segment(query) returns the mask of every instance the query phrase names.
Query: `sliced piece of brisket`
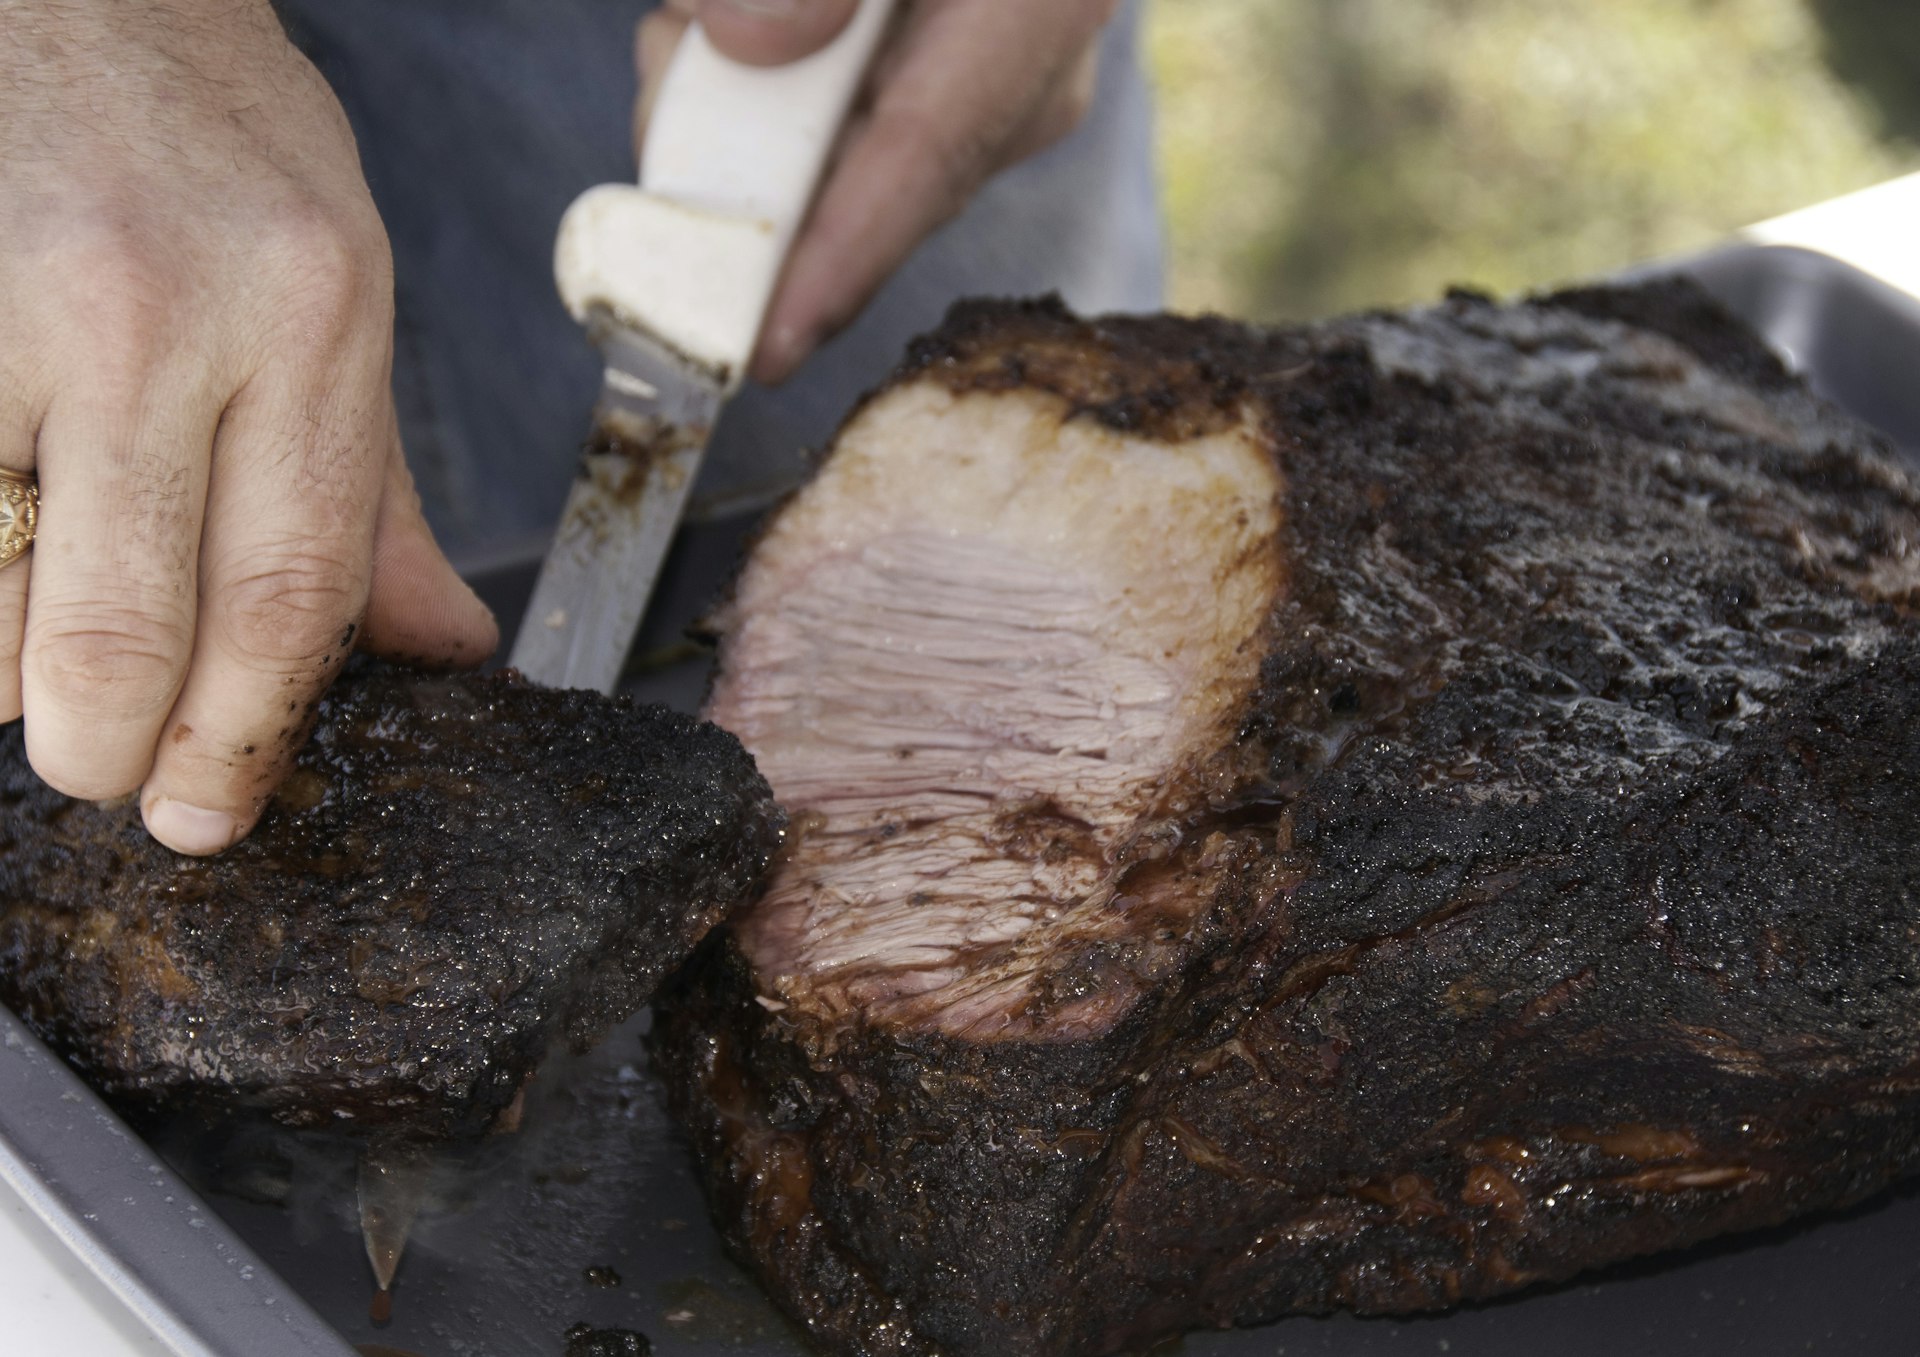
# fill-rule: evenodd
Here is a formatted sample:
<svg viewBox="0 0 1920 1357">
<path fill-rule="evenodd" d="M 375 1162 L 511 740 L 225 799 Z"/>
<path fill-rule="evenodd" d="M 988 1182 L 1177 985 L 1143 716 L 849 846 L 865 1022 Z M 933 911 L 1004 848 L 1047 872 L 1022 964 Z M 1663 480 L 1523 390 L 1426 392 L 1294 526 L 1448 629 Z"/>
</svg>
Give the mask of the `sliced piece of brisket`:
<svg viewBox="0 0 1920 1357">
<path fill-rule="evenodd" d="M 847 424 L 816 478 L 765 531 L 725 612 L 711 715 L 751 749 L 801 832 L 766 893 L 665 992 L 655 1055 L 691 1128 L 720 1226 L 782 1304 L 833 1351 L 866 1354 L 1098 1354 L 1138 1348 L 1187 1327 L 1256 1322 L 1292 1311 L 1429 1309 L 1862 1197 L 1920 1162 L 1920 494 L 1877 437 L 1814 397 L 1692 287 L 1674 283 L 1501 306 L 1463 293 L 1434 308 L 1265 332 L 1213 320 L 1076 319 L 1054 304 L 963 306 Z"/>
<path fill-rule="evenodd" d="M 507 1106 L 557 1036 L 583 1047 L 638 1009 L 710 926 L 755 887 L 779 838 L 780 816 L 751 761 L 729 734 L 657 707 L 533 687 L 511 676 L 437 677 L 360 664 L 323 699 L 312 739 L 252 837 L 215 859 L 180 858 L 148 838 L 133 804 L 91 805 L 55 794 L 29 770 L 18 725 L 0 732 L 0 996 L 110 1097 L 129 1111 L 259 1108 L 285 1124 L 332 1126 L 377 1137 L 423 1139 L 476 1134 Z"/>
</svg>

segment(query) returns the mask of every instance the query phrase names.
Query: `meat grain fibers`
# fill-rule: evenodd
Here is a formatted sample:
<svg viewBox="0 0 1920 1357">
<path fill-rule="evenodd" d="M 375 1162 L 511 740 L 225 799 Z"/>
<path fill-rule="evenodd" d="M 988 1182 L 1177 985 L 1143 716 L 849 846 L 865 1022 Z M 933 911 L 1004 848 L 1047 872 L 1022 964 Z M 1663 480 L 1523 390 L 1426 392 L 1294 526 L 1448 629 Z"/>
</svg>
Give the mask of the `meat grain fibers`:
<svg viewBox="0 0 1920 1357">
<path fill-rule="evenodd" d="M 836 1353 L 1099 1354 L 1139 1348 L 1176 1331 L 1345 1306 L 1370 1312 L 1428 1309 L 1853 1200 L 1914 1169 L 1920 1150 L 1920 490 L 1874 435 L 1810 395 L 1747 333 L 1684 284 L 1499 305 L 1461 294 L 1434 308 L 1274 332 L 1174 318 L 1080 321 L 1053 304 L 964 306 L 849 421 L 816 478 L 765 531 L 725 612 L 711 716 L 743 738 L 803 833 L 762 899 L 710 942 L 663 1006 L 656 1054 L 695 1138 L 717 1219 L 775 1296 Z"/>
<path fill-rule="evenodd" d="M 78 803 L 49 790 L 28 768 L 18 724 L 0 733 L 0 996 L 100 1089 L 127 1111 L 260 1109 L 287 1125 L 333 1127 L 379 1139 L 421 1140 L 478 1134 L 508 1105 L 556 1037 L 583 1047 L 638 1009 L 709 927 L 756 886 L 779 838 L 781 818 L 750 759 L 727 733 L 657 707 L 533 687 L 511 676 L 436 677 L 366 665 L 351 669 L 322 702 L 314 735 L 252 837 L 215 859 L 181 858 L 150 840 L 134 806 Z"/>
</svg>

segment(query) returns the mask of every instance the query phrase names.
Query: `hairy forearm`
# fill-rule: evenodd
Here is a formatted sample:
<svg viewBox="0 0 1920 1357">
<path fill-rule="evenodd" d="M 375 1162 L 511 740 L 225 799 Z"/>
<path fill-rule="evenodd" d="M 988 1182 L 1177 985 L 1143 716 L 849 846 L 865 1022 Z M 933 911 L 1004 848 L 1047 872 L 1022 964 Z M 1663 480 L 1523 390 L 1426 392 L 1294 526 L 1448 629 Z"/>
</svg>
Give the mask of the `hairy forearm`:
<svg viewBox="0 0 1920 1357">
<path fill-rule="evenodd" d="M 51 77 L 96 67 L 101 55 L 125 56 L 124 44 L 139 44 L 196 66 L 215 67 L 222 54 L 282 33 L 270 0 L 0 0 L 0 51 L 7 58 L 0 66 L 0 78 L 16 77 L 46 84 Z"/>
<path fill-rule="evenodd" d="M 178 157 L 198 150 L 194 139 L 179 137 L 171 115 L 203 105 L 239 113 L 257 97 L 247 74 L 272 65 L 290 49 L 269 0 L 0 0 L 0 115 L 11 125 L 0 128 L 0 148 L 15 189 L 26 163 L 77 158 L 80 165 L 124 150 L 146 158 Z"/>
</svg>

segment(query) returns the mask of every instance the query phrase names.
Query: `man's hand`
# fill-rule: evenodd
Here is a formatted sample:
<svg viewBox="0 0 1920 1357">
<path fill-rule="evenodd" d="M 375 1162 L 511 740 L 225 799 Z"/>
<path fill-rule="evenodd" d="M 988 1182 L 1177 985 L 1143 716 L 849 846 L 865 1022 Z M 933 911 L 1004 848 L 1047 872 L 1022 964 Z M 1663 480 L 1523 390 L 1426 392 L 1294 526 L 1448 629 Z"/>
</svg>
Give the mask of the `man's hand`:
<svg viewBox="0 0 1920 1357">
<path fill-rule="evenodd" d="M 0 720 L 25 713 L 28 755 L 44 780 L 75 797 L 110 798 L 137 790 L 154 836 L 184 853 L 215 853 L 247 833 L 285 771 L 319 695 L 355 646 L 442 663 L 479 661 L 495 646 L 493 621 L 432 544 L 401 457 L 389 385 L 392 303 L 389 252 L 343 113 L 318 74 L 286 41 L 265 0 L 0 0 L 0 465 L 39 475 L 40 531 L 30 555 L 0 570 Z"/>
<path fill-rule="evenodd" d="M 812 350 L 846 324 L 923 239 L 957 213 L 990 175 L 1052 144 L 1078 124 L 1092 101 L 1099 31 L 1117 8 L 1117 0 L 905 0 L 893 34 L 886 42 L 770 308 L 752 370 L 757 379 L 776 383 L 791 374 Z M 696 16 L 720 51 L 753 64 L 779 64 L 816 51 L 841 30 L 856 8 L 856 0 L 672 0 L 639 26 L 643 100 L 636 116 L 636 144 L 644 129 L 647 100 L 688 22 Z"/>
</svg>

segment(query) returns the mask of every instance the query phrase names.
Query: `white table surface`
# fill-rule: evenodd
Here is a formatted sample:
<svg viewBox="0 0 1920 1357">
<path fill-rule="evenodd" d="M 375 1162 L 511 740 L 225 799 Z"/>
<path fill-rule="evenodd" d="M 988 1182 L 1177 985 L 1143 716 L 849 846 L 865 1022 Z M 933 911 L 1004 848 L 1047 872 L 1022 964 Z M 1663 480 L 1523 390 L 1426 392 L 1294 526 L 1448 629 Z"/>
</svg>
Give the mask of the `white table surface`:
<svg viewBox="0 0 1920 1357">
<path fill-rule="evenodd" d="M 165 1357 L 172 1352 L 67 1249 L 10 1186 L 0 1182 L 0 1352 L 28 1357 L 67 1353 L 93 1357 Z M 1920 296 L 1920 174 L 1914 174 L 1754 225 L 1738 235 L 1755 243 L 1799 245 L 1837 257 L 1912 295 Z"/>
<path fill-rule="evenodd" d="M 15 1357 L 168 1357 L 173 1352 L 74 1255 L 10 1186 L 0 1182 L 0 1351 Z"/>
</svg>

